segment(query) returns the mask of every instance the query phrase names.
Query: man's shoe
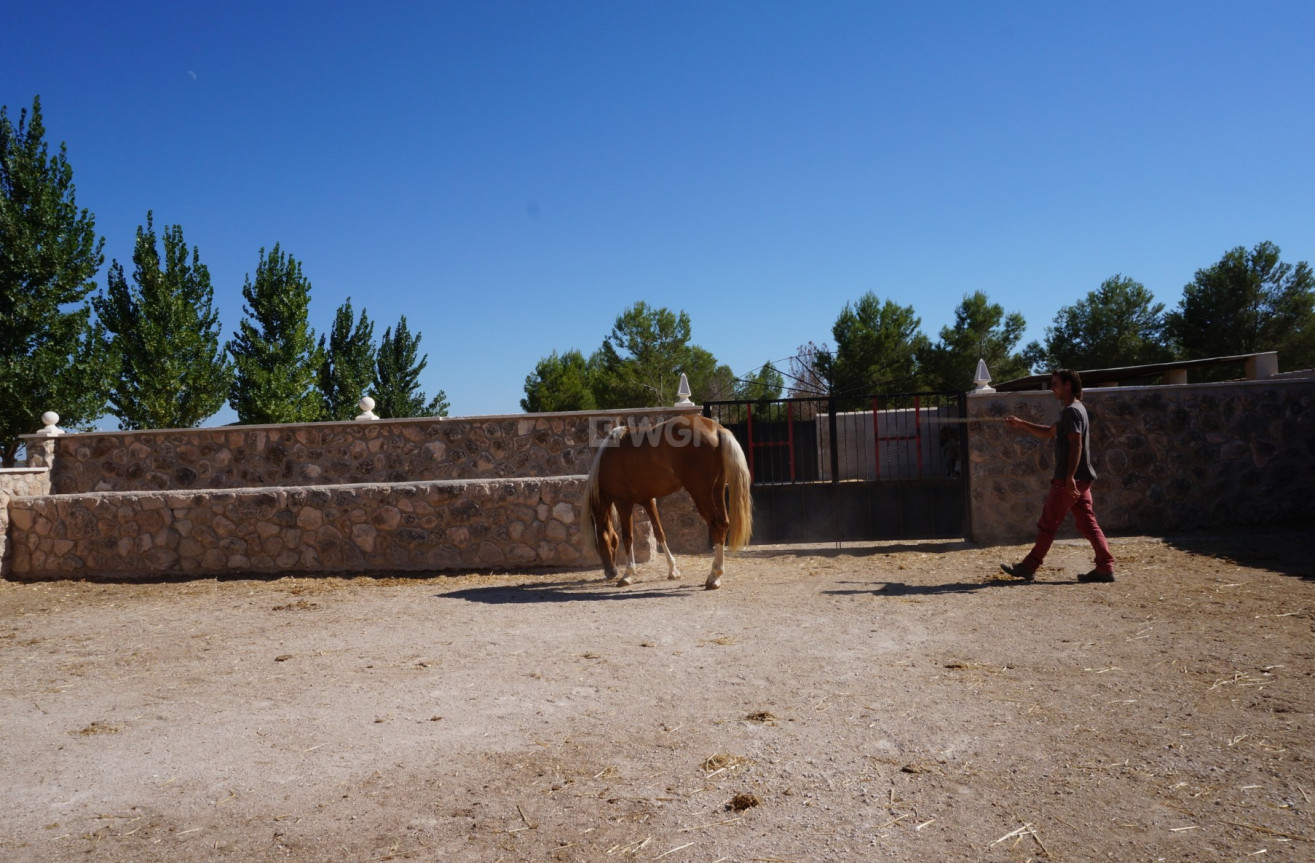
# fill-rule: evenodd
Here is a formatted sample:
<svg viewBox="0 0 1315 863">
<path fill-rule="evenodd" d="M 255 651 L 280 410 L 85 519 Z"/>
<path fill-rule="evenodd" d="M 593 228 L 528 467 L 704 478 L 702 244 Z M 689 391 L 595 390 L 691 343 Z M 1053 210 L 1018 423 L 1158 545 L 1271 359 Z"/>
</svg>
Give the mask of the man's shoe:
<svg viewBox="0 0 1315 863">
<path fill-rule="evenodd" d="M 1082 583 L 1108 583 L 1116 581 L 1113 572 L 1103 572 L 1096 570 L 1078 575 L 1077 580 Z"/>
<path fill-rule="evenodd" d="M 1025 581 L 1032 581 L 1035 575 L 1035 571 L 1027 569 L 1021 564 L 1001 564 L 1000 567 L 1003 572 L 1013 577 L 1021 579 Z"/>
</svg>

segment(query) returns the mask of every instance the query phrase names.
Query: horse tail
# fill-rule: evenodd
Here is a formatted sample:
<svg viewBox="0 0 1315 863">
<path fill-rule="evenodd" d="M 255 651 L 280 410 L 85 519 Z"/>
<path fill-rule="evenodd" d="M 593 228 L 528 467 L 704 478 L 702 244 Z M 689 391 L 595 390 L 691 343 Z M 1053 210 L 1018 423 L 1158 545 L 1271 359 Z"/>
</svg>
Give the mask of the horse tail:
<svg viewBox="0 0 1315 863">
<path fill-rule="evenodd" d="M 721 428 L 718 433 L 719 443 L 729 495 L 727 545 L 733 550 L 747 545 L 752 532 L 753 509 L 750 491 L 751 477 L 746 458 L 740 444 L 729 430 Z"/>
<path fill-rule="evenodd" d="M 607 439 L 598 448 L 593 458 L 586 485 L 585 506 L 585 546 L 588 551 L 600 551 L 597 544 L 598 534 L 597 514 L 601 508 L 601 499 L 602 495 L 600 481 L 601 465 L 604 454 L 610 446 L 614 446 L 626 432 L 625 426 L 618 426 L 610 431 Z"/>
<path fill-rule="evenodd" d="M 605 447 L 599 447 L 593 458 L 590 471 L 587 479 L 584 505 L 585 521 L 585 533 L 584 540 L 586 550 L 590 552 L 598 552 L 597 534 L 598 528 L 595 514 L 600 502 L 600 490 L 599 477 L 601 460 Z"/>
</svg>

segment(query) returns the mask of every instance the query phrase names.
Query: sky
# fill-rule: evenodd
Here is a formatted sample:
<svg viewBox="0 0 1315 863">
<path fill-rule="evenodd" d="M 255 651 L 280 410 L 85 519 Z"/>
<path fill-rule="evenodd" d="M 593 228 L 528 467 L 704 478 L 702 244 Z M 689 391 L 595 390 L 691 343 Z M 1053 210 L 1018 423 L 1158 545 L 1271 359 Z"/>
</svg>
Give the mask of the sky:
<svg viewBox="0 0 1315 863">
<path fill-rule="evenodd" d="M 0 100 L 13 120 L 39 95 L 51 148 L 66 144 L 79 206 L 92 211 L 108 265 L 117 258 L 130 273 L 135 232 L 152 210 L 157 231 L 177 224 L 209 269 L 226 337 L 243 318 L 242 286 L 275 243 L 298 260 L 311 284 L 311 326 L 324 334 L 344 300 L 367 310 L 379 337 L 403 315 L 429 358 L 420 388 L 447 394 L 451 416 L 518 414 L 526 376 L 551 352 L 596 350 L 621 312 L 638 301 L 689 313 L 694 341 L 744 377 L 771 360 L 782 369 L 804 343 L 830 344 L 837 315 L 866 292 L 914 308 L 933 341 L 966 295 L 978 290 L 1029 324 L 1023 343 L 1040 340 L 1062 306 L 1075 304 L 1116 273 L 1138 280 L 1171 309 L 1192 277 L 1234 247 L 1274 241 L 1288 262 L 1315 258 L 1315 51 L 1315 3 L 1298 2 L 771 2 L 605 0 L 534 2 L 118 2 L 46 0 L 7 7 L 0 30 Z M 235 420 L 227 408 L 206 425 Z"/>
</svg>

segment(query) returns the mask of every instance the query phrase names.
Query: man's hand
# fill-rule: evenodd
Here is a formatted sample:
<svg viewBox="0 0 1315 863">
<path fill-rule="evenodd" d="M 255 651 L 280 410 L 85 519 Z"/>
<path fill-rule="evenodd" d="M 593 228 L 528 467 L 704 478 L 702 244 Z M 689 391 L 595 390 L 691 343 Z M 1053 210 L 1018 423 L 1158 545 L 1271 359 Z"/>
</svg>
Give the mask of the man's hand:
<svg viewBox="0 0 1315 863">
<path fill-rule="evenodd" d="M 1075 500 L 1081 495 L 1077 487 L 1075 478 L 1072 476 L 1068 476 L 1065 481 L 1065 487 L 1071 499 Z"/>
</svg>

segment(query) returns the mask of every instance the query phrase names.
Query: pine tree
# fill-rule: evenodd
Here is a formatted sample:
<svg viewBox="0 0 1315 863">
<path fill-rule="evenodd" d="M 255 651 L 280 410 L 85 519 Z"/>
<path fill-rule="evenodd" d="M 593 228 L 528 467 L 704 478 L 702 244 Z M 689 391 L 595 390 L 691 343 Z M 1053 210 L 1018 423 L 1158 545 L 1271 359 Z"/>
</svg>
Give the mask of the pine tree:
<svg viewBox="0 0 1315 863">
<path fill-rule="evenodd" d="M 311 285 L 302 272 L 301 265 L 276 244 L 267 256 L 262 248 L 254 282 L 248 277 L 243 288 L 245 318 L 227 347 L 233 358 L 236 373 L 229 395 L 229 401 L 242 424 L 309 422 L 323 418 L 323 401 L 315 382 L 322 359 L 308 320 Z"/>
<path fill-rule="evenodd" d="M 359 320 L 355 319 L 350 296 L 337 311 L 329 336 L 320 336 L 319 350 L 323 358 L 318 373 L 318 386 L 323 402 L 324 418 L 330 420 L 350 420 L 356 415 L 359 401 L 372 384 L 376 357 L 373 341 L 374 324 L 368 318 L 366 310 L 362 309 Z"/>
<path fill-rule="evenodd" d="M 208 268 L 201 262 L 198 249 L 192 247 L 190 256 L 180 225 L 166 227 L 163 234 L 164 254 L 162 262 L 153 225 L 153 214 L 148 212 L 146 225 L 137 229 L 133 258 L 135 287 L 130 287 L 117 260 L 111 265 L 105 294 L 92 299 L 100 321 L 111 334 L 110 344 L 120 369 L 110 397 L 111 409 L 123 429 L 190 428 L 216 413 L 225 404 L 233 372 L 223 348 L 221 326 L 213 302 L 213 293 Z"/>
<path fill-rule="evenodd" d="M 395 328 L 386 330 L 377 354 L 374 384 L 375 411 L 380 417 L 393 418 L 445 416 L 450 407 L 442 390 L 432 399 L 427 401 L 424 393 L 418 391 L 420 373 L 427 367 L 427 354 L 416 361 L 421 334 L 412 336 L 409 332 L 404 314 Z"/>
<path fill-rule="evenodd" d="M 104 412 L 114 367 L 101 328 L 93 324 L 87 297 L 95 287 L 94 276 L 103 262 L 103 240 L 96 237 L 92 213 L 78 209 L 65 145 L 61 144 L 57 156 L 48 155 L 39 97 L 34 99 L 30 115 L 24 110 L 15 129 L 4 106 L 0 106 L 0 454 L 5 465 L 12 465 L 19 443 L 16 436 L 37 431 L 41 413 L 54 409 L 67 427 L 85 427 Z"/>
</svg>

